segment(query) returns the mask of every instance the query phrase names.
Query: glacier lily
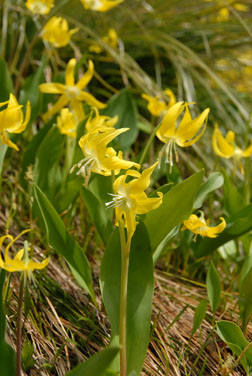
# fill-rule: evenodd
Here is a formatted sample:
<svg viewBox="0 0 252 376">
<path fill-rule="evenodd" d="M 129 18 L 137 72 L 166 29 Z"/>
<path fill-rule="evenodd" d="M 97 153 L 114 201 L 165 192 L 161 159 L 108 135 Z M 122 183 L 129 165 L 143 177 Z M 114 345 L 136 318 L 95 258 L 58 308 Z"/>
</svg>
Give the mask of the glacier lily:
<svg viewBox="0 0 252 376">
<path fill-rule="evenodd" d="M 158 163 L 158 161 L 151 166 L 143 171 L 142 174 L 134 170 L 127 170 L 124 175 L 119 176 L 115 181 L 113 185 L 114 194 L 111 194 L 113 200 L 105 204 L 109 207 L 115 207 L 116 225 L 119 225 L 122 220 L 127 230 L 127 242 L 129 242 L 135 231 L 137 223 L 136 218 L 136 214 L 144 214 L 161 206 L 163 194 L 158 191 L 158 198 L 148 198 L 144 191 L 147 189 L 150 183 L 150 178 Z M 126 182 L 127 177 L 131 177 L 135 178 L 127 182 Z"/>
<path fill-rule="evenodd" d="M 169 89 L 167 89 L 163 91 L 164 95 L 164 98 L 161 98 L 161 96 L 152 97 L 152 96 L 146 94 L 142 94 L 142 98 L 146 100 L 148 103 L 147 107 L 150 113 L 155 116 L 159 116 L 166 111 L 176 103 L 176 99 L 174 93 Z M 165 96 L 169 98 L 169 103 L 167 104 L 165 100 Z"/>
<path fill-rule="evenodd" d="M 165 145 L 160 154 L 160 160 L 164 149 L 166 154 L 166 162 L 170 164 L 170 170 L 173 165 L 173 150 L 175 154 L 176 161 L 178 161 L 178 155 L 176 149 L 176 145 L 181 147 L 185 147 L 189 146 L 193 144 L 201 137 L 204 132 L 206 127 L 209 108 L 205 109 L 199 116 L 194 119 L 192 119 L 189 109 L 189 103 L 182 102 L 178 102 L 167 110 L 162 120 L 159 128 L 156 133 L 156 135 Z M 177 125 L 176 122 L 177 120 L 183 112 L 184 110 L 184 114 L 181 121 Z"/>
<path fill-rule="evenodd" d="M 232 131 L 228 131 L 226 135 L 226 137 L 223 137 L 218 127 L 218 125 L 216 125 L 213 133 L 212 142 L 213 148 L 216 154 L 221 157 L 228 159 L 232 157 L 233 159 L 234 157 L 234 168 L 233 172 L 235 173 L 237 164 L 239 164 L 240 169 L 242 174 L 244 173 L 243 168 L 241 161 L 241 158 L 247 158 L 251 156 L 252 154 L 252 140 L 249 146 L 244 150 L 243 150 L 235 144 L 235 133 Z"/>
<path fill-rule="evenodd" d="M 119 174 L 120 170 L 130 168 L 134 166 L 138 168 L 141 167 L 136 162 L 127 161 L 122 159 L 122 152 L 117 153 L 112 147 L 107 147 L 108 143 L 112 141 L 117 136 L 128 130 L 128 128 L 114 129 L 111 127 L 97 127 L 94 131 L 86 133 L 79 141 L 79 145 L 85 157 L 78 164 L 74 165 L 70 171 L 71 174 L 75 168 L 80 168 L 76 175 L 82 175 L 85 179 L 85 186 L 87 186 L 91 173 L 92 172 L 107 176 L 111 175 L 113 171 L 115 175 Z"/>
<path fill-rule="evenodd" d="M 0 139 L 1 143 L 5 144 L 10 147 L 16 150 L 20 149 L 8 138 L 8 133 L 21 133 L 25 129 L 30 118 L 31 110 L 30 101 L 27 102 L 25 120 L 21 109 L 23 106 L 19 104 L 14 95 L 10 94 L 9 100 L 4 102 L 0 103 L 0 107 L 7 105 L 7 108 L 3 109 L 0 113 Z"/>
<path fill-rule="evenodd" d="M 113 8 L 125 0 L 81 0 L 82 3 L 85 9 L 102 12 L 105 12 Z"/>
<path fill-rule="evenodd" d="M 118 116 L 116 116 L 112 118 L 108 116 L 103 115 L 99 115 L 99 112 L 97 108 L 94 108 L 89 117 L 86 123 L 86 128 L 88 132 L 96 131 L 97 129 L 102 127 L 103 128 L 103 132 L 107 130 L 105 129 L 108 128 L 114 127 L 118 120 Z"/>
<path fill-rule="evenodd" d="M 56 17 L 54 16 L 46 23 L 41 32 L 41 36 L 43 40 L 48 42 L 52 45 L 57 48 L 66 46 L 69 42 L 71 38 L 72 35 L 76 33 L 79 29 L 77 28 L 70 30 L 69 31 L 69 26 L 67 20 L 61 17 Z"/>
<path fill-rule="evenodd" d="M 84 119 L 84 112 L 82 104 L 83 101 L 90 105 L 99 108 L 103 108 L 106 106 L 104 104 L 97 100 L 90 94 L 82 90 L 89 83 L 93 76 L 94 72 L 94 67 L 93 62 L 89 60 L 88 70 L 86 72 L 80 79 L 77 83 L 75 83 L 74 72 L 76 64 L 76 59 L 71 59 L 67 64 L 65 80 L 65 84 L 50 82 L 52 83 L 44 83 L 39 86 L 41 92 L 51 94 L 60 94 L 61 96 L 48 112 L 43 115 L 44 120 L 48 120 L 52 116 L 57 113 L 60 109 L 65 107 L 69 102 L 78 121 L 79 122 Z"/>
<path fill-rule="evenodd" d="M 65 134 L 70 137 L 75 138 L 76 138 L 76 131 L 78 123 L 75 117 L 71 111 L 67 108 L 63 108 L 60 113 L 60 116 L 57 117 L 57 126 L 61 134 Z"/>
<path fill-rule="evenodd" d="M 32 13 L 37 14 L 45 15 L 49 13 L 52 7 L 54 7 L 54 0 L 27 0 L 25 4 L 26 6 Z"/>
<path fill-rule="evenodd" d="M 183 222 L 184 226 L 183 225 L 182 230 L 188 229 L 195 234 L 194 239 L 195 242 L 197 235 L 201 235 L 202 237 L 206 237 L 215 238 L 224 230 L 226 226 L 226 222 L 224 218 L 220 217 L 221 222 L 219 225 L 212 227 L 208 226 L 209 224 L 209 220 L 205 220 L 203 212 L 201 212 L 199 218 L 198 216 L 194 214 L 190 215 L 189 219 Z"/>
</svg>

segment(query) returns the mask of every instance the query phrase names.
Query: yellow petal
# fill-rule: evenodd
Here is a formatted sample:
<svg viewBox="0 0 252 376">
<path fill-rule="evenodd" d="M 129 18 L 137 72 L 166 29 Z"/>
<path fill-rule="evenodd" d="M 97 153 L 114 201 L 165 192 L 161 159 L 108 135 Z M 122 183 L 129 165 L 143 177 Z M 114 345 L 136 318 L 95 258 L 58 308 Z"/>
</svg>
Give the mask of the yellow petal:
<svg viewBox="0 0 252 376">
<path fill-rule="evenodd" d="M 151 166 L 143 171 L 141 175 L 138 179 L 135 179 L 128 183 L 131 188 L 131 192 L 132 192 L 135 194 L 146 190 L 150 183 L 150 178 L 154 170 L 158 164 L 158 161 Z"/>
<path fill-rule="evenodd" d="M 208 227 L 206 232 L 206 236 L 214 238 L 215 237 L 224 230 L 226 226 L 226 222 L 224 218 L 222 217 L 220 217 L 221 221 L 222 222 L 218 225 L 214 227 Z"/>
<path fill-rule="evenodd" d="M 0 132 L 0 136 L 1 142 L 9 147 L 10 147 L 18 151 L 19 151 L 19 149 L 16 144 L 13 143 L 9 138 L 6 132 L 4 131 L 3 130 L 1 134 Z"/>
<path fill-rule="evenodd" d="M 39 85 L 39 88 L 41 92 L 51 94 L 63 94 L 65 90 L 65 85 L 64 85 L 60 83 L 44 83 Z"/>
<path fill-rule="evenodd" d="M 102 109 L 106 107 L 106 105 L 97 100 L 95 97 L 88 93 L 82 91 L 78 96 L 77 100 L 84 101 L 91 106 L 94 106 L 98 108 L 98 109 Z"/>
<path fill-rule="evenodd" d="M 49 262 L 49 258 L 45 258 L 47 259 L 44 259 L 41 263 L 35 262 L 32 260 L 30 260 L 26 267 L 26 270 L 28 270 L 32 271 L 36 269 L 36 270 L 40 270 L 45 268 L 48 264 Z"/>
<path fill-rule="evenodd" d="M 76 63 L 76 59 L 73 58 L 68 62 L 66 70 L 65 79 L 66 86 L 74 86 L 75 84 L 74 74 L 75 70 Z"/>
<path fill-rule="evenodd" d="M 243 151 L 242 154 L 243 157 L 248 157 L 252 155 L 252 140 L 250 146 Z"/>
<path fill-rule="evenodd" d="M 71 102 L 71 106 L 78 123 L 82 121 L 85 117 L 85 113 L 83 108 L 83 104 L 80 101 L 76 100 L 72 100 Z"/>
<path fill-rule="evenodd" d="M 94 72 L 94 65 L 92 61 L 93 60 L 89 60 L 88 65 L 88 69 L 77 83 L 76 86 L 80 89 L 82 89 L 87 86 L 91 79 L 92 79 Z"/>
<path fill-rule="evenodd" d="M 156 135 L 162 142 L 167 143 L 167 141 L 171 138 L 175 136 L 176 125 L 176 121 L 184 109 L 185 105 L 184 102 L 179 102 L 175 104 L 175 105 L 168 109 L 161 123 L 160 127 L 157 132 Z"/>
<path fill-rule="evenodd" d="M 220 156 L 228 159 L 234 155 L 234 145 L 230 144 L 222 135 L 218 128 L 218 126 L 216 126 L 214 131 L 213 133 L 212 142 L 213 148 L 216 154 Z"/>
<path fill-rule="evenodd" d="M 209 109 L 205 109 L 199 116 L 192 120 L 193 119 L 190 120 L 191 116 L 189 112 L 188 106 L 187 105 L 186 110 L 184 117 L 181 122 L 176 131 L 176 141 L 179 146 L 183 146 L 183 147 L 192 145 L 194 143 L 201 137 L 205 130 L 207 121 L 208 114 L 210 110 Z M 202 128 L 201 132 L 197 135 L 201 128 Z"/>
<path fill-rule="evenodd" d="M 68 98 L 67 99 L 65 95 L 62 95 L 56 103 L 42 116 L 44 120 L 45 121 L 46 121 L 52 116 L 62 109 L 69 101 Z"/>
</svg>

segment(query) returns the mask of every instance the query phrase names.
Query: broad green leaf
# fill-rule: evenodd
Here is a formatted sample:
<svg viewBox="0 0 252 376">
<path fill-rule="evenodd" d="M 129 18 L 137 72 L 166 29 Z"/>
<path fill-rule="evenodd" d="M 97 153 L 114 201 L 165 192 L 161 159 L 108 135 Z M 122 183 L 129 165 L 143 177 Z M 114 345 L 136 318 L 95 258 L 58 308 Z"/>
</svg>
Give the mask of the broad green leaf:
<svg viewBox="0 0 252 376">
<path fill-rule="evenodd" d="M 215 173 L 210 174 L 206 182 L 201 185 L 196 195 L 196 197 L 193 205 L 194 209 L 199 209 L 203 204 L 209 194 L 210 193 L 216 190 L 222 186 L 224 181 L 223 176 L 222 174 L 218 172 L 213 172 Z"/>
<path fill-rule="evenodd" d="M 89 186 L 90 191 L 91 191 L 102 204 L 105 208 L 106 207 L 105 203 L 111 201 L 111 197 L 110 193 L 113 193 L 112 180 L 111 176 L 105 176 L 98 174 L 94 174 L 90 181 Z M 112 208 L 107 208 L 106 211 L 108 217 L 112 222 L 112 220 L 114 213 L 114 209 Z"/>
<path fill-rule="evenodd" d="M 214 316 L 219 305 L 221 296 L 221 284 L 219 275 L 213 263 L 211 261 L 210 269 L 209 267 L 206 280 L 207 292 L 211 308 Z"/>
<path fill-rule="evenodd" d="M 252 243 L 251 241 L 249 252 L 247 256 L 244 261 L 241 272 L 240 277 L 240 278 L 241 283 L 246 276 L 249 271 L 252 267 Z"/>
<path fill-rule="evenodd" d="M 227 226 L 224 231 L 215 238 L 204 238 L 196 242 L 195 247 L 195 253 L 197 257 L 203 257 L 209 255 L 219 247 L 226 243 L 239 237 L 245 234 L 250 231 L 251 231 L 252 227 L 252 204 L 250 204 L 240 210 L 226 219 Z"/>
<path fill-rule="evenodd" d="M 39 147 L 36 156 L 34 170 L 34 180 L 42 190 L 42 191 L 47 193 L 50 199 L 52 199 L 57 191 L 60 187 L 61 181 L 61 175 L 59 167 L 59 158 L 62 151 L 64 140 L 64 136 L 59 133 L 57 127 L 53 126 L 49 131 L 44 138 Z"/>
<path fill-rule="evenodd" d="M 201 300 L 196 309 L 194 315 L 193 322 L 193 326 L 191 334 L 191 338 L 192 337 L 198 328 L 199 328 L 205 317 L 207 308 L 207 301 L 208 300 L 204 299 L 202 300 Z"/>
<path fill-rule="evenodd" d="M 242 208 L 246 206 L 246 203 L 243 197 L 239 192 L 232 182 L 230 177 L 227 172 L 223 169 L 224 181 L 224 207 L 226 212 L 230 215 L 234 214 Z"/>
<path fill-rule="evenodd" d="M 6 273 L 3 269 L 1 270 L 0 271 L 0 356 L 1 372 L 1 376 L 5 376 L 16 375 L 16 354 L 12 347 L 8 344 L 5 341 L 6 324 L 5 315 L 3 304 L 2 293 L 4 282 Z"/>
<path fill-rule="evenodd" d="M 111 234 L 113 230 L 113 226 L 111 221 L 110 220 L 106 211 L 106 206 L 102 204 L 88 188 L 84 187 L 82 187 L 81 192 L 80 190 L 81 196 L 91 216 L 94 223 L 95 224 L 100 235 L 105 244 L 107 243 L 108 239 Z"/>
<path fill-rule="evenodd" d="M 174 227 L 188 218 L 192 210 L 195 195 L 198 190 L 203 178 L 204 171 L 202 170 L 169 190 L 163 197 L 163 202 L 160 207 L 148 213 L 145 217 L 144 221 L 150 238 L 152 251 L 154 252 L 158 246 Z"/>
<path fill-rule="evenodd" d="M 111 98 L 107 106 L 102 112 L 104 114 L 112 117 L 116 116 L 120 117 L 116 125 L 116 128 L 129 128 L 129 130 L 123 134 L 117 137 L 120 146 L 123 151 L 127 150 L 135 141 L 137 137 L 138 133 L 137 122 L 137 109 L 136 104 L 131 94 L 127 88 L 125 88 Z"/>
<path fill-rule="evenodd" d="M 0 102 L 3 102 L 8 100 L 9 99 L 9 95 L 10 93 L 14 93 L 14 90 L 10 74 L 8 68 L 7 64 L 3 58 L 1 56 L 0 58 Z"/>
<path fill-rule="evenodd" d="M 118 347 L 109 347 L 99 352 L 84 362 L 75 367 L 75 368 L 67 373 L 66 376 L 106 376 L 110 374 L 109 371 L 110 366 L 114 358 L 115 358 L 118 353 L 119 349 Z"/>
<path fill-rule="evenodd" d="M 218 251 L 219 253 L 223 259 L 230 259 L 234 260 L 235 259 L 237 254 L 237 250 L 235 241 L 231 240 L 218 248 Z"/>
<path fill-rule="evenodd" d="M 91 296 L 94 302 L 95 300 L 92 284 L 92 278 L 90 266 L 86 257 L 81 248 L 67 231 L 60 217 L 50 202 L 38 186 L 34 183 L 34 197 L 40 211 L 40 214 L 43 220 L 46 230 L 47 239 L 49 244 L 53 249 L 64 257 L 70 266 L 73 273 L 80 284 Z"/>
<path fill-rule="evenodd" d="M 239 326 L 232 322 L 222 320 L 224 321 L 221 321 L 217 322 L 217 332 L 219 336 L 232 350 L 235 354 L 235 355 L 239 356 L 245 349 L 249 344 L 249 343 L 244 336 Z M 247 363 L 248 367 L 252 367 L 252 346 L 247 349 L 247 350 L 244 355 L 246 362 L 241 362 L 243 366 Z"/>
<path fill-rule="evenodd" d="M 240 284 L 239 291 L 239 298 L 238 302 L 239 306 L 240 314 L 242 321 L 242 326 L 244 331 L 250 319 L 252 312 L 252 266 L 246 275 L 243 279 Z"/>
<path fill-rule="evenodd" d="M 44 70 L 46 63 L 46 55 L 43 55 L 40 66 L 39 67 L 36 71 L 36 72 L 27 77 L 21 89 L 19 100 L 21 105 L 22 103 L 25 107 L 26 105 L 28 100 L 30 101 L 31 105 L 31 115 L 30 122 L 34 120 L 37 117 L 41 110 L 42 100 L 42 95 L 39 89 L 39 85 L 44 81 Z"/>
<path fill-rule="evenodd" d="M 158 260 L 167 246 L 167 245 L 172 238 L 176 236 L 179 231 L 179 224 L 172 229 L 160 243 L 156 249 L 153 254 L 153 260 L 154 266 Z"/>
<path fill-rule="evenodd" d="M 127 311 L 127 360 L 128 374 L 134 371 L 139 375 L 143 365 L 149 341 L 149 336 L 152 302 L 154 285 L 152 255 L 147 232 L 143 223 L 139 223 L 133 238 L 130 254 L 128 288 Z M 111 324 L 112 334 L 112 343 L 118 343 L 119 327 L 119 318 L 121 266 L 121 255 L 119 229 L 115 229 L 110 239 L 102 261 L 100 276 L 100 281 L 103 300 Z M 118 371 L 119 362 L 118 361 L 113 365 L 113 370 Z"/>
</svg>

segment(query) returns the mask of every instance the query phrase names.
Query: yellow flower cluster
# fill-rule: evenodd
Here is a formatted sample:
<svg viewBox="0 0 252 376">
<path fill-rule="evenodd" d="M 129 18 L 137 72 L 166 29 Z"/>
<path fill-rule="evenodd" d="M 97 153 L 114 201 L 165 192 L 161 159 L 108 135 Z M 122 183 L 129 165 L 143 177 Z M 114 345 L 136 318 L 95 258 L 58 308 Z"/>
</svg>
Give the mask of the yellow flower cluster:
<svg viewBox="0 0 252 376">
<path fill-rule="evenodd" d="M 72 35 L 76 33 L 79 29 L 77 28 L 70 30 L 68 24 L 67 20 L 61 17 L 56 17 L 54 16 L 46 23 L 42 30 L 41 35 L 41 36 L 43 40 L 48 42 L 52 45 L 57 48 L 66 46 L 69 42 Z"/>
</svg>

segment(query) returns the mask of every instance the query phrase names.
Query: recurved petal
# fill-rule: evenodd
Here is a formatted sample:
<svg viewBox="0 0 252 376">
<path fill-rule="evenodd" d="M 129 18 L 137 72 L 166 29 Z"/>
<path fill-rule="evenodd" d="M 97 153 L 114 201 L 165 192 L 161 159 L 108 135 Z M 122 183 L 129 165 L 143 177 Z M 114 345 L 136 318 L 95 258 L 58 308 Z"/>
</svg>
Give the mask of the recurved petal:
<svg viewBox="0 0 252 376">
<path fill-rule="evenodd" d="M 73 58 L 72 60 L 71 58 L 67 65 L 65 77 L 65 80 L 66 86 L 73 86 L 75 85 L 74 74 L 76 63 L 76 59 Z"/>
<path fill-rule="evenodd" d="M 6 132 L 4 131 L 3 130 L 0 134 L 0 136 L 1 142 L 9 147 L 10 147 L 18 151 L 19 151 L 19 149 L 16 144 L 13 143 L 9 138 Z"/>
<path fill-rule="evenodd" d="M 137 198 L 136 196 L 136 208 L 135 210 L 136 214 L 144 214 L 159 207 L 162 203 L 163 194 L 160 192 L 157 193 L 159 197 L 155 198 L 149 198 L 144 194 L 147 197 L 139 197 Z"/>
<path fill-rule="evenodd" d="M 96 9 L 93 9 L 101 12 L 105 12 L 111 9 L 119 4 L 125 0 L 102 0 L 102 4 Z"/>
<path fill-rule="evenodd" d="M 244 157 L 248 157 L 252 155 L 252 140 L 250 146 L 243 151 L 242 156 Z"/>
<path fill-rule="evenodd" d="M 44 83 L 39 85 L 39 88 L 41 92 L 51 94 L 60 94 L 64 93 L 65 89 L 65 85 L 64 85 L 60 83 Z"/>
<path fill-rule="evenodd" d="M 68 98 L 64 95 L 62 95 L 59 99 L 50 109 L 50 110 L 45 113 L 42 117 L 43 117 L 44 121 L 47 121 L 48 119 L 59 111 L 69 102 Z"/>
<path fill-rule="evenodd" d="M 95 98 L 95 97 L 88 93 L 82 91 L 78 96 L 77 100 L 84 101 L 87 103 L 91 106 L 94 106 L 98 108 L 98 109 L 102 109 L 106 107 L 107 106 L 96 99 Z"/>
<path fill-rule="evenodd" d="M 88 65 L 88 69 L 77 83 L 76 86 L 81 90 L 88 85 L 88 84 L 92 78 L 94 73 L 94 65 L 92 60 L 89 60 Z"/>
<path fill-rule="evenodd" d="M 156 135 L 161 141 L 165 143 L 171 138 L 175 136 L 176 124 L 176 119 L 179 117 L 183 110 L 185 106 L 184 102 L 179 102 L 174 105 L 174 106 L 170 107 L 164 116 L 164 117 L 161 123 L 160 127 L 157 132 Z"/>
<path fill-rule="evenodd" d="M 199 116 L 192 120 L 189 110 L 187 105 L 184 117 L 177 129 L 176 133 L 176 137 L 179 141 L 177 143 L 181 146 L 188 146 L 192 144 L 198 140 L 202 135 L 204 133 L 207 121 L 208 114 L 210 110 L 209 108 L 204 110 Z M 200 131 L 199 135 L 198 133 L 202 127 L 201 133 Z"/>
<path fill-rule="evenodd" d="M 83 110 L 83 105 L 80 101 L 76 100 L 72 100 L 71 103 L 72 109 L 74 113 L 74 114 L 76 117 L 78 122 L 80 122 L 84 119 L 85 115 L 84 108 Z"/>
<path fill-rule="evenodd" d="M 218 128 L 218 126 L 216 126 L 214 132 L 213 131 L 212 144 L 213 148 L 216 154 L 220 156 L 228 159 L 234 155 L 234 145 L 231 144 L 227 142 L 227 141 L 222 135 Z"/>
<path fill-rule="evenodd" d="M 185 227 L 193 232 L 194 232 L 196 229 L 207 226 L 205 225 L 207 224 L 200 220 L 200 219 L 197 215 L 193 214 L 191 215 L 190 215 L 189 219 L 185 220 L 183 223 Z"/>
<path fill-rule="evenodd" d="M 128 185 L 129 183 L 131 193 L 135 195 L 136 194 L 140 193 L 146 190 L 150 183 L 150 178 L 152 174 L 158 163 L 158 161 L 151 166 L 143 171 L 140 177 L 129 182 Z"/>
<path fill-rule="evenodd" d="M 207 227 L 206 234 L 206 236 L 211 237 L 215 237 L 224 230 L 226 226 L 226 222 L 224 218 L 222 217 L 220 217 L 221 223 L 219 225 L 212 227 Z"/>
<path fill-rule="evenodd" d="M 167 88 L 167 89 L 164 90 L 164 94 L 168 96 L 169 97 L 169 101 L 168 108 L 172 107 L 176 102 L 176 98 L 173 92 L 171 91 L 173 90 L 171 90 Z"/>
<path fill-rule="evenodd" d="M 48 264 L 49 262 L 49 258 L 44 259 L 41 263 L 35 262 L 32 260 L 29 261 L 26 267 L 26 270 L 28 270 L 32 271 L 36 269 L 36 270 L 40 270 L 45 268 Z"/>
</svg>

